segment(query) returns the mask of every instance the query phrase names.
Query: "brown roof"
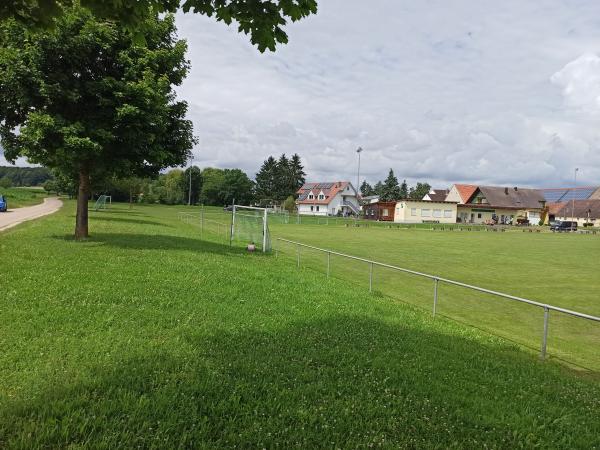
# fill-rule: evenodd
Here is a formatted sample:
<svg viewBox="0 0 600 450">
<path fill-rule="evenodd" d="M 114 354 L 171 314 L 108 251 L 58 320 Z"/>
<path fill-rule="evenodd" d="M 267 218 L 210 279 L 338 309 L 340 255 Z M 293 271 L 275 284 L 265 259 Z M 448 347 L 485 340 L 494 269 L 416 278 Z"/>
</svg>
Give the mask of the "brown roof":
<svg viewBox="0 0 600 450">
<path fill-rule="evenodd" d="M 456 187 L 461 198 L 463 203 L 467 203 L 469 199 L 470 199 L 477 189 L 477 185 L 459 184 L 455 184 Z"/>
<path fill-rule="evenodd" d="M 553 215 L 555 215 L 559 213 L 566 203 L 562 202 L 558 203 L 550 203 L 546 206 L 548 206 L 548 214 Z"/>
<path fill-rule="evenodd" d="M 545 202 L 544 196 L 541 190 L 535 189 L 486 186 L 480 186 L 475 190 L 480 192 L 486 199 L 488 203 L 476 204 L 478 207 L 483 205 L 495 208 L 517 208 L 540 209 Z M 469 200 L 470 202 L 476 195 L 474 193 Z"/>
<path fill-rule="evenodd" d="M 590 211 L 590 219 L 596 219 L 600 218 L 600 199 L 592 199 L 590 200 L 578 200 L 552 205 L 560 205 L 561 207 L 555 213 L 549 212 L 558 217 L 569 217 L 588 218 L 588 211 Z M 574 207 L 574 213 L 573 210 L 573 205 Z"/>
<path fill-rule="evenodd" d="M 299 196 L 297 202 L 299 204 L 320 204 L 325 205 L 330 203 L 338 192 L 345 190 L 348 185 L 351 183 L 347 181 L 338 181 L 336 182 L 306 183 L 296 192 Z M 324 200 L 319 200 L 317 195 L 322 191 L 325 196 Z M 314 195 L 314 199 L 308 199 L 308 195 L 312 191 Z M 352 189 L 352 194 L 356 196 L 356 192 Z"/>
<path fill-rule="evenodd" d="M 449 190 L 445 189 L 435 189 L 431 192 L 426 195 L 432 200 L 430 201 L 445 201 L 446 198 L 449 192 Z"/>
</svg>

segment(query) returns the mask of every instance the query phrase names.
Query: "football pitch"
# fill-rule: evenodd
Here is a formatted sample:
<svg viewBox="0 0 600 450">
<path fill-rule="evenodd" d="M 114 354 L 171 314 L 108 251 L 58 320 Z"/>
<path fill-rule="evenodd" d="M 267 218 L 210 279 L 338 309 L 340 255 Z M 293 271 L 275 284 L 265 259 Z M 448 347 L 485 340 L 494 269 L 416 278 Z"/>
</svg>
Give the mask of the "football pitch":
<svg viewBox="0 0 600 450">
<path fill-rule="evenodd" d="M 504 232 L 485 231 L 484 227 L 472 231 L 415 229 L 388 227 L 383 224 L 356 227 L 351 225 L 304 225 L 271 223 L 273 237 L 279 237 L 464 283 L 600 317 L 600 277 L 594 255 L 600 254 L 600 235 L 582 235 L 529 232 L 519 228 Z M 436 313 L 481 328 L 539 351 L 543 330 L 544 312 L 541 308 L 458 287 L 439 283 Z M 600 324 L 551 311 L 548 332 L 548 351 L 549 355 L 587 368 L 600 369 Z M 432 311 L 434 281 L 374 265 L 372 280 L 374 295 L 383 295 Z M 366 291 L 369 287 L 369 264 L 332 255 L 330 261 L 330 274 Z M 301 247 L 300 252 L 301 267 L 327 273 L 327 254 Z M 295 265 L 297 261 L 297 246 L 274 239 L 276 248 Z"/>
<path fill-rule="evenodd" d="M 444 317 L 460 296 L 442 287 L 438 315 L 434 320 L 429 309 L 433 285 L 410 278 L 396 281 L 397 274 L 374 273 L 374 294 L 368 293 L 368 270 L 363 266 L 344 266 L 341 260 L 331 260 L 332 278 L 325 279 L 323 255 L 301 254 L 301 270 L 297 270 L 294 249 L 278 248 L 278 256 L 246 252 L 242 247 L 227 245 L 227 213 L 214 209 L 201 237 L 199 224 L 180 220 L 177 212 L 198 210 L 184 207 L 114 205 L 107 211 L 90 211 L 90 239 L 80 243 L 71 239 L 75 204 L 68 200 L 60 212 L 0 234 L 0 271 L 3 277 L 0 312 L 0 448 L 351 448 L 375 446 L 389 448 L 592 448 L 600 446 L 600 391 L 598 369 L 583 371 L 556 360 L 554 347 L 549 348 L 551 358 L 544 363 L 520 344 Z M 582 255 L 599 250 L 593 236 L 491 235 L 428 231 L 271 224 L 273 239 L 279 236 L 373 258 L 540 300 L 551 294 L 556 304 L 593 313 L 593 267 L 585 266 Z M 554 255 L 547 247 L 534 242 L 553 242 L 559 259 L 576 265 L 579 282 L 572 291 L 559 285 L 573 278 L 552 265 L 556 257 L 544 264 L 531 257 L 522 264 L 521 254 L 537 251 L 544 258 Z M 497 329 L 504 330 L 522 316 L 496 317 L 497 311 L 469 309 L 497 321 Z M 498 299 L 464 298 L 473 305 L 509 304 Z M 540 326 L 540 311 L 534 309 L 530 323 Z M 492 274 L 487 266 L 504 261 Z M 496 257 L 480 260 L 494 249 Z M 539 270 L 538 277 L 524 272 Z M 558 327 L 553 316 L 549 326 Z M 554 283 L 550 276 L 563 276 Z"/>
</svg>

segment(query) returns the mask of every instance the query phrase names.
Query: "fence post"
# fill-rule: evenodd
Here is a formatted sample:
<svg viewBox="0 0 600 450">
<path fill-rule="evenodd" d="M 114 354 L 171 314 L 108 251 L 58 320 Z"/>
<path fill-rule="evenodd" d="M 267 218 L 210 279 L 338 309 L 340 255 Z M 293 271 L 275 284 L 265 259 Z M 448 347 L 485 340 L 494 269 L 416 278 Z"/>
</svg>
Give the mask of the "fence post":
<svg viewBox="0 0 600 450">
<path fill-rule="evenodd" d="M 540 358 L 543 360 L 546 358 L 547 340 L 548 328 L 549 313 L 549 309 L 546 307 L 544 307 L 544 319 L 543 336 L 542 341 Z"/>
<path fill-rule="evenodd" d="M 370 265 L 369 276 L 369 292 L 371 292 L 372 294 L 373 288 L 373 264 L 371 261 Z"/>
<path fill-rule="evenodd" d="M 300 247 L 301 246 L 297 245 L 297 267 L 299 270 L 300 266 Z"/>
<path fill-rule="evenodd" d="M 328 280 L 330 276 L 330 260 L 331 252 L 327 252 L 327 276 Z"/>
<path fill-rule="evenodd" d="M 438 287 L 439 279 L 435 278 L 434 281 L 434 292 L 433 311 L 433 316 L 434 318 L 436 314 L 438 295 Z"/>
</svg>

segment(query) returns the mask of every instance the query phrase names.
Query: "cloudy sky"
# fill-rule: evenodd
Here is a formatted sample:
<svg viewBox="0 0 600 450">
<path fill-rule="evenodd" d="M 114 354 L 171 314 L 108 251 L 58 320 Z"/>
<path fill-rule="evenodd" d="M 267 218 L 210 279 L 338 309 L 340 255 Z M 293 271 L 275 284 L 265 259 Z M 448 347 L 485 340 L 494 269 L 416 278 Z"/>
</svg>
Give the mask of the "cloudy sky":
<svg viewBox="0 0 600 450">
<path fill-rule="evenodd" d="M 385 177 L 391 167 L 400 179 L 428 181 L 441 188 L 455 181 L 543 187 L 572 184 L 574 167 L 580 167 L 578 184 L 600 184 L 600 2 L 594 0 L 370 0 L 320 0 L 318 14 L 286 28 L 291 42 L 274 53 L 261 54 L 234 28 L 194 14 L 178 15 L 179 35 L 188 40 L 192 70 L 178 94 L 189 102 L 191 119 L 200 142 L 194 150 L 196 166 L 240 167 L 253 176 L 267 155 L 300 153 L 310 180 L 356 180 L 356 147 L 363 146 L 361 176 L 372 182 Z"/>
</svg>

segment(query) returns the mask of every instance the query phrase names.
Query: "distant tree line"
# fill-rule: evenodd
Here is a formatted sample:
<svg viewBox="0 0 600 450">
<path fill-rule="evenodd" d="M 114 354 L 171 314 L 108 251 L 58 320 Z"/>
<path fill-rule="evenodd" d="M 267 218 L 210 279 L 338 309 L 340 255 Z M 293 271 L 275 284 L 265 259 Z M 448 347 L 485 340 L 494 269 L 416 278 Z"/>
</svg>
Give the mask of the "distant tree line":
<svg viewBox="0 0 600 450">
<path fill-rule="evenodd" d="M 185 169 L 173 169 L 154 178 L 142 178 L 138 177 L 101 179 L 97 182 L 91 181 L 93 198 L 103 194 L 111 196 L 113 201 L 144 203 L 183 204 L 228 205 L 234 202 L 245 205 L 256 204 L 282 205 L 288 209 L 294 209 L 296 191 L 304 184 L 305 174 L 300 158 L 296 153 L 289 159 L 284 153 L 277 160 L 271 156 L 264 161 L 254 181 L 241 169 L 222 169 L 209 167 L 202 169 L 196 166 Z M 43 184 L 47 191 L 63 194 L 74 195 L 77 191 L 77 187 L 67 179 L 57 176 Z"/>
<path fill-rule="evenodd" d="M 367 196 L 378 195 L 381 201 L 393 201 L 401 199 L 413 199 L 418 200 L 423 198 L 431 190 L 431 186 L 427 183 L 423 183 L 419 182 L 414 186 L 409 187 L 404 179 L 402 183 L 399 183 L 397 178 L 394 174 L 393 170 L 390 168 L 387 178 L 383 182 L 379 181 L 372 187 L 366 180 L 361 184 L 360 189 L 362 196 Z"/>
<path fill-rule="evenodd" d="M 11 187 L 34 186 L 41 186 L 48 180 L 52 178 L 51 172 L 46 167 L 24 167 L 0 166 L 0 187 Z"/>
</svg>

